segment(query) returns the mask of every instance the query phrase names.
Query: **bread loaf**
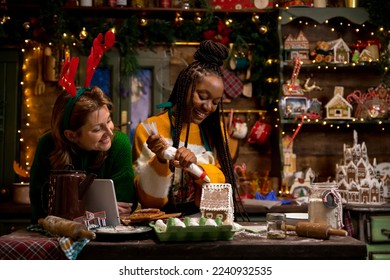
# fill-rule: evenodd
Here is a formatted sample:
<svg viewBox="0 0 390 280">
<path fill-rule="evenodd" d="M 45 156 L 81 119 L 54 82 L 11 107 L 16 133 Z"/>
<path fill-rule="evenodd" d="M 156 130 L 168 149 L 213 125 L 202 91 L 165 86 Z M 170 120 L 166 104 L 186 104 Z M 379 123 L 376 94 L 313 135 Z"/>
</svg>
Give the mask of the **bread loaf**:
<svg viewBox="0 0 390 280">
<path fill-rule="evenodd" d="M 86 238 L 91 240 L 96 238 L 96 236 L 94 232 L 88 230 L 84 224 L 59 217 L 50 215 L 43 219 L 39 219 L 38 222 L 43 228 L 49 232 L 54 235 L 64 236 L 69 237 L 75 240 L 83 239 Z"/>
</svg>

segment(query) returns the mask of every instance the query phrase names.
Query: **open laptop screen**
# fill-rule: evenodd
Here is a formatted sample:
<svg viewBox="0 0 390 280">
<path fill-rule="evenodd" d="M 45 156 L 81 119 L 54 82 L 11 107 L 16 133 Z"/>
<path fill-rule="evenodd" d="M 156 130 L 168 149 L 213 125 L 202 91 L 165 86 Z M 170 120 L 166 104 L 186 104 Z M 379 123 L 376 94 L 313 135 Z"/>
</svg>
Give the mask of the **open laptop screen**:
<svg viewBox="0 0 390 280">
<path fill-rule="evenodd" d="M 120 220 L 117 203 L 115 192 L 114 183 L 111 179 L 95 179 L 86 192 L 83 198 L 85 205 L 85 211 L 96 212 L 105 211 L 106 215 L 106 226 L 115 226 L 120 225 Z"/>
</svg>

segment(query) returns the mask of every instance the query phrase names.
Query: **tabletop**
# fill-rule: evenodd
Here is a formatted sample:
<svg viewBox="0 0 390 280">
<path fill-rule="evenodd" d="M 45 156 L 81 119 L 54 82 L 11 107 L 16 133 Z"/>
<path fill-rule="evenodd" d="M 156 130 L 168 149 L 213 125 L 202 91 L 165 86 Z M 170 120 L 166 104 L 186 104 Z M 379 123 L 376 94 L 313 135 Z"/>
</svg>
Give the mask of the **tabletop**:
<svg viewBox="0 0 390 280">
<path fill-rule="evenodd" d="M 152 230 L 141 235 L 118 239 L 116 238 L 90 241 L 78 254 L 77 259 L 98 260 L 96 259 L 109 260 L 129 259 L 146 260 L 150 259 L 159 260 L 188 259 L 199 260 L 205 259 L 232 260 L 288 260 L 293 259 L 302 260 L 339 259 L 345 260 L 366 259 L 367 251 L 365 243 L 349 236 L 332 236 L 328 239 L 319 239 L 300 237 L 290 233 L 286 239 L 277 240 L 273 239 L 267 239 L 265 234 L 243 231 L 236 232 L 232 240 L 176 242 L 159 242 Z M 48 237 L 38 233 L 22 230 L 0 237 L 0 259 L 64 259 L 55 237 Z M 248 225 L 258 225 L 258 223 L 248 223 Z"/>
</svg>

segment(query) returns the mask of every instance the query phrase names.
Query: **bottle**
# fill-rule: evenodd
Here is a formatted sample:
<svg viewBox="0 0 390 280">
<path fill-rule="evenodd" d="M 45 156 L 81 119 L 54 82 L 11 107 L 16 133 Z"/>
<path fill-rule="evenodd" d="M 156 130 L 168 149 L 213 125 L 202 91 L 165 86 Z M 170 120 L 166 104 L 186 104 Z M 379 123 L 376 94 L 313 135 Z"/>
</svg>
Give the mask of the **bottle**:
<svg viewBox="0 0 390 280">
<path fill-rule="evenodd" d="M 108 0 L 108 6 L 111 7 L 116 7 L 117 5 L 117 1 L 115 0 Z"/>
<path fill-rule="evenodd" d="M 127 6 L 127 0 L 117 0 L 116 3 L 117 1 L 116 5 L 119 6 L 123 7 Z"/>
<path fill-rule="evenodd" d="M 285 214 L 281 213 L 267 213 L 266 217 L 267 227 L 267 238 L 270 239 L 286 239 L 286 235 Z"/>
<path fill-rule="evenodd" d="M 169 0 L 160 0 L 160 8 L 170 8 L 171 6 L 171 1 Z"/>
</svg>

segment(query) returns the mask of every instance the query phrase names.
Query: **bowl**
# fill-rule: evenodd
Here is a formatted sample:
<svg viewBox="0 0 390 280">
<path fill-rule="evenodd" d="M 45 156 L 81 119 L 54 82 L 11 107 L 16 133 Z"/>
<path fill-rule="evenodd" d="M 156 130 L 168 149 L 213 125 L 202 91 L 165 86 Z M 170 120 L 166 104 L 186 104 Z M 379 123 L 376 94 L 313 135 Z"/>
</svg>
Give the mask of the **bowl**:
<svg viewBox="0 0 390 280">
<path fill-rule="evenodd" d="M 29 183 L 13 183 L 13 200 L 15 203 L 22 204 L 30 204 L 29 191 Z"/>
<path fill-rule="evenodd" d="M 308 217 L 308 213 L 285 213 L 286 220 L 286 224 L 291 225 L 295 225 L 299 222 L 304 221 L 302 222 L 307 222 L 309 218 Z"/>
</svg>

